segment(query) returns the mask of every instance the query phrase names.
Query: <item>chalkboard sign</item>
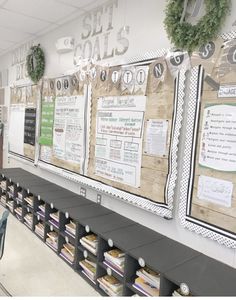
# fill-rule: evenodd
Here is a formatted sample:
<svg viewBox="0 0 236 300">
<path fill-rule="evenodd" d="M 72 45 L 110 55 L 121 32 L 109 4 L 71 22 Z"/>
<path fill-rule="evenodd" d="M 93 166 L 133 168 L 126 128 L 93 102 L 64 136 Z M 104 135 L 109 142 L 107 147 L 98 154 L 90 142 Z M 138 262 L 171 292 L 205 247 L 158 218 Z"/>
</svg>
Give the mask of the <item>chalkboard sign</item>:
<svg viewBox="0 0 236 300">
<path fill-rule="evenodd" d="M 35 146 L 35 140 L 36 122 L 36 109 L 34 108 L 26 108 L 25 111 L 25 115 L 24 132 L 24 143 L 27 144 Z"/>
</svg>

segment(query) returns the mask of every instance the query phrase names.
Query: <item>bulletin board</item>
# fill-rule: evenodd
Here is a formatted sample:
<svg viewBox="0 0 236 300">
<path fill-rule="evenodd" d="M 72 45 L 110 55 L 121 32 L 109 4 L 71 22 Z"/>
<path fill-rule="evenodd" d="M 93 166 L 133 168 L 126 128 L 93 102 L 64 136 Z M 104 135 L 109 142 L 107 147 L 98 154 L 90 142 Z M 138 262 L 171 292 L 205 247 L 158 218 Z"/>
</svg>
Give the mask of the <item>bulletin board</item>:
<svg viewBox="0 0 236 300">
<path fill-rule="evenodd" d="M 41 120 L 39 140 L 40 145 L 39 166 L 74 181 L 156 214 L 168 219 L 172 218 L 175 185 L 177 176 L 177 162 L 179 138 L 182 118 L 185 74 L 186 70 L 183 65 L 187 62 L 183 53 L 173 53 L 167 57 L 165 52 L 160 57 L 140 62 L 131 63 L 124 66 L 115 66 L 107 67 L 96 65 L 92 62 L 73 75 L 60 78 L 44 80 L 41 109 Z M 75 111 L 70 102 L 73 97 L 77 97 L 81 101 L 79 109 L 83 114 L 78 122 L 71 122 L 79 129 L 76 135 L 75 145 L 73 145 L 74 154 L 82 153 L 77 158 L 68 156 L 72 148 L 66 149 L 71 143 L 66 119 L 69 115 L 70 124 Z"/>
<path fill-rule="evenodd" d="M 28 86 L 23 86 L 11 88 L 10 108 L 9 131 L 9 153 L 15 155 L 34 161 L 35 159 L 36 134 L 37 116 L 37 105 L 40 100 L 40 86 L 36 85 L 30 85 Z"/>
<path fill-rule="evenodd" d="M 236 40 L 231 37 L 236 37 L 236 34 L 231 33 L 227 35 L 223 35 L 224 41 L 220 38 L 199 49 L 199 52 L 194 54 L 192 59 L 195 66 L 191 72 L 191 92 L 188 110 L 187 131 L 185 147 L 184 165 L 182 174 L 180 213 L 182 224 L 186 227 L 229 247 L 236 247 L 236 75 Z"/>
<path fill-rule="evenodd" d="M 73 74 L 75 75 L 52 79 L 44 80 L 42 95 L 41 110 L 40 135 L 39 139 L 40 149 L 40 160 L 54 166 L 80 174 L 85 174 L 85 166 L 87 158 L 87 148 L 86 137 L 89 136 L 89 128 L 90 112 L 88 109 L 88 99 L 84 81 L 78 78 L 79 74 Z"/>
</svg>

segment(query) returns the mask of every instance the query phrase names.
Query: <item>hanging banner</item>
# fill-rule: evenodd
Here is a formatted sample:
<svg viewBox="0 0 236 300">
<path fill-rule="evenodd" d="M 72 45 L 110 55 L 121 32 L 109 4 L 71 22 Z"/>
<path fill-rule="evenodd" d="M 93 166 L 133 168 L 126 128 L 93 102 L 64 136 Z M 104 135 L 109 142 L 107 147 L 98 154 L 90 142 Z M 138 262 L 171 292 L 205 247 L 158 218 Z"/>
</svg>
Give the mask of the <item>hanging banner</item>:
<svg viewBox="0 0 236 300">
<path fill-rule="evenodd" d="M 53 97 L 45 97 L 42 103 L 41 123 L 40 136 L 39 143 L 42 145 L 48 146 L 52 146 L 53 144 L 53 132 L 54 114 L 55 98 Z"/>
<path fill-rule="evenodd" d="M 27 144 L 34 146 L 35 144 L 35 140 L 36 122 L 36 109 L 34 108 L 26 108 L 25 111 L 25 115 L 24 132 L 24 143 Z"/>
<path fill-rule="evenodd" d="M 167 65 L 164 57 L 163 57 L 154 61 L 150 66 L 150 84 L 151 92 L 153 93 L 157 93 L 158 91 L 159 84 L 165 80 L 167 73 Z"/>
</svg>

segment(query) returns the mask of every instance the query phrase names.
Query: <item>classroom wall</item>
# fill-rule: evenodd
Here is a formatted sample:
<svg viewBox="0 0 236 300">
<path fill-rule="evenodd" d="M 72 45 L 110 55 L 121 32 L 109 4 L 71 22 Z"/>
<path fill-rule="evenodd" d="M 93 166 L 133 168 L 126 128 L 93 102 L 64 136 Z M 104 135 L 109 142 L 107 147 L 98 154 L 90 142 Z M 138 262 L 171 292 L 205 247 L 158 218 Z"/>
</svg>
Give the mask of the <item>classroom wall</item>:
<svg viewBox="0 0 236 300">
<path fill-rule="evenodd" d="M 129 33 L 122 36 L 129 40 L 129 48 L 124 55 L 116 56 L 111 59 L 103 60 L 104 65 L 115 61 L 120 62 L 125 62 L 131 58 L 157 49 L 168 48 L 171 46 L 165 33 L 163 26 L 165 1 L 148 0 L 148 5 L 146 0 L 139 0 L 137 5 L 135 0 L 120 0 L 118 3 L 118 8 L 114 8 L 113 15 L 113 27 L 109 34 L 108 49 L 105 41 L 109 24 L 109 14 L 102 14 L 103 21 L 101 21 L 104 25 L 102 32 L 96 36 L 81 40 L 81 34 L 87 35 L 89 30 L 83 29 L 83 16 L 61 27 L 50 33 L 35 40 L 36 43 L 40 43 L 45 51 L 46 57 L 46 76 L 50 77 L 62 75 L 74 68 L 73 62 L 74 58 L 74 53 L 62 54 L 56 54 L 55 44 L 56 40 L 64 36 L 71 36 L 75 38 L 77 45 L 82 45 L 89 40 L 94 48 L 97 36 L 100 44 L 100 55 L 104 57 L 104 51 L 110 51 L 120 46 L 119 50 L 127 44 L 122 44 L 120 39 L 117 35 L 120 29 L 129 27 Z M 185 229 L 181 226 L 178 214 L 180 182 L 178 180 L 175 195 L 175 199 L 174 216 L 173 220 L 165 220 L 157 216 L 110 196 L 102 195 L 102 205 L 111 209 L 120 214 L 129 218 L 167 236 L 231 266 L 236 267 L 236 250 L 228 248 Z M 7 153 L 7 126 L 5 132 L 4 155 L 4 167 L 21 167 L 33 173 L 71 190 L 71 191 L 79 193 L 80 189 L 80 185 L 76 184 L 42 169 L 36 168 L 28 163 L 24 163 L 12 158 L 9 159 Z M 9 86 L 5 87 L 6 95 L 5 104 L 9 107 L 10 96 L 9 87 L 15 84 L 27 82 L 27 80 L 18 80 L 16 83 L 16 67 L 12 65 L 12 52 L 0 58 L 0 70 L 9 69 Z M 183 140 L 185 136 L 185 128 L 186 115 L 185 117 L 180 139 L 179 164 L 180 166 L 183 155 Z M 234 22 L 232 13 L 222 31 L 230 31 Z M 91 189 L 87 189 L 87 196 L 91 201 L 96 201 L 97 196 L 97 192 Z M 235 13 L 236 10 L 236 2 L 232 8 Z"/>
</svg>

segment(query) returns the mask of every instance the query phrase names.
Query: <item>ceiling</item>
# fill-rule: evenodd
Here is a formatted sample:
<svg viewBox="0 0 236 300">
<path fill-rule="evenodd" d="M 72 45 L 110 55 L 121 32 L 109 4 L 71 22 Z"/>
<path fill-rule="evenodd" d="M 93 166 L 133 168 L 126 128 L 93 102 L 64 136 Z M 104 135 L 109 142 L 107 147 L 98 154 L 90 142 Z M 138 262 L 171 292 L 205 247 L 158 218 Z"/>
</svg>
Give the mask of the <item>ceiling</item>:
<svg viewBox="0 0 236 300">
<path fill-rule="evenodd" d="M 90 9 L 92 4 L 96 4 L 97 0 L 0 0 L 0 56 L 25 42 L 36 38 L 64 24 Z"/>
</svg>

